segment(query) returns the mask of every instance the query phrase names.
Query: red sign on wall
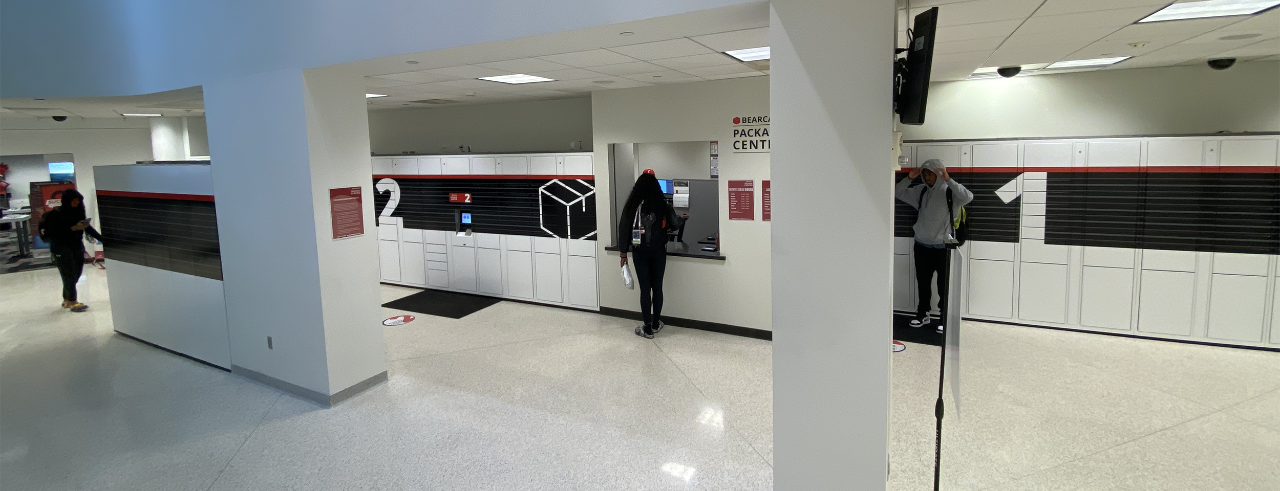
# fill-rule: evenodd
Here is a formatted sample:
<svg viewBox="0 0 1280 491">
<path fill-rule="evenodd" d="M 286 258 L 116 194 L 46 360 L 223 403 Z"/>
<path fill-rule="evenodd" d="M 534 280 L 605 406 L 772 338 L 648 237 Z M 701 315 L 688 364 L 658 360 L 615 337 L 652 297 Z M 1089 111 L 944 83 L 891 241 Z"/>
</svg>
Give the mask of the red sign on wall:
<svg viewBox="0 0 1280 491">
<path fill-rule="evenodd" d="M 449 203 L 472 203 L 472 193 L 460 193 L 449 193 Z"/>
<path fill-rule="evenodd" d="M 333 239 L 336 239 L 364 235 L 362 203 L 362 193 L 360 187 L 349 187 L 345 188 L 330 188 L 331 215 Z"/>
<path fill-rule="evenodd" d="M 771 180 L 762 180 L 762 221 L 771 221 Z"/>
<path fill-rule="evenodd" d="M 754 180 L 728 180 L 729 220 L 755 220 L 754 207 Z"/>
</svg>

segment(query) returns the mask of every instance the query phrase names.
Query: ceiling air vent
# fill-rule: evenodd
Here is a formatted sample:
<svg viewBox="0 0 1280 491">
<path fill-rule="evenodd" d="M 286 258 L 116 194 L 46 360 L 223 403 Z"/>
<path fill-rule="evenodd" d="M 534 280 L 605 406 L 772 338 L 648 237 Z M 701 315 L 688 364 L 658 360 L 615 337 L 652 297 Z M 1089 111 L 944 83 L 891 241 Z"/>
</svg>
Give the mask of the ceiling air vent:
<svg viewBox="0 0 1280 491">
<path fill-rule="evenodd" d="M 426 104 L 435 105 L 455 103 L 459 101 L 443 99 L 426 99 L 422 100 L 409 101 L 409 102 L 420 104 Z"/>
</svg>

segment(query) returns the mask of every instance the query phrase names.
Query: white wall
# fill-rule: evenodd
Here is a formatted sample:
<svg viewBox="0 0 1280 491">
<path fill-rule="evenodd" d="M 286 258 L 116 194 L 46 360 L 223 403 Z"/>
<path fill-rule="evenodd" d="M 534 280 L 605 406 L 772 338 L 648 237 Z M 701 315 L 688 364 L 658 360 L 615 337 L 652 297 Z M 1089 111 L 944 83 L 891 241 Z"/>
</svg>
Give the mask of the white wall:
<svg viewBox="0 0 1280 491">
<path fill-rule="evenodd" d="M 617 225 L 609 225 L 608 203 L 612 200 L 608 161 L 608 146 L 612 143 L 640 143 L 712 140 L 721 142 L 719 225 L 724 261 L 676 257 L 669 257 L 664 284 L 665 297 L 663 315 L 767 330 L 771 330 L 770 245 L 770 224 L 759 220 L 760 192 L 756 193 L 756 221 L 728 221 L 727 182 L 732 179 L 753 179 L 758 190 L 762 180 L 770 178 L 770 154 L 733 154 L 727 143 L 732 141 L 733 116 L 769 115 L 769 83 L 768 76 L 593 92 L 592 107 L 595 148 L 598 230 L 605 235 Z M 601 237 L 598 246 L 600 261 L 600 306 L 635 311 L 639 311 L 639 290 L 626 290 L 619 276 L 618 253 L 605 253 L 604 247 L 614 242 L 608 237 Z"/>
<path fill-rule="evenodd" d="M 1280 131 L 1280 61 L 1240 63 L 1226 71 L 1215 71 L 1203 65 L 1114 70 L 969 81 L 946 82 L 931 84 L 925 124 L 920 126 L 899 125 L 907 140 L 1194 134 L 1207 134 L 1222 131 L 1239 132 Z"/>
<path fill-rule="evenodd" d="M 0 163 L 7 165 L 9 169 L 5 176 L 5 180 L 9 185 L 7 192 L 11 194 L 10 200 L 27 199 L 29 194 L 31 182 L 47 181 L 50 177 L 44 155 L 9 155 L 0 157 Z"/>
<path fill-rule="evenodd" d="M 592 150 L 591 98 L 587 97 L 565 99 L 435 107 L 429 108 L 383 110 L 369 111 L 371 151 L 378 154 L 401 154 L 408 151 L 423 154 L 457 154 L 459 145 L 471 145 L 471 153 L 525 153 L 570 151 L 570 142 L 582 141 L 582 151 Z"/>
<path fill-rule="evenodd" d="M 63 122 L 54 122 L 46 118 L 2 118 L 0 122 L 0 155 L 73 153 L 76 170 L 77 187 L 86 197 L 85 202 L 88 213 L 98 224 L 94 182 L 92 167 L 100 165 L 125 165 L 151 159 L 150 130 L 147 121 L 140 119 L 73 119 Z"/>
</svg>

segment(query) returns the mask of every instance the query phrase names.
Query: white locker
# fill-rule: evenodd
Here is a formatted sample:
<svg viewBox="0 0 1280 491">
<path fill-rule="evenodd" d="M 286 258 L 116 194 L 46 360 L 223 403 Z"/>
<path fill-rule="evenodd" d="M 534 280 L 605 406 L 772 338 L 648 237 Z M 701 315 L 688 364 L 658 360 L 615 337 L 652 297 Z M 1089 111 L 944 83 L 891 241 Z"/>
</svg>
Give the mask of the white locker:
<svg viewBox="0 0 1280 491">
<path fill-rule="evenodd" d="M 395 158 L 394 161 L 395 174 L 400 175 L 419 175 L 419 168 L 417 158 Z"/>
<path fill-rule="evenodd" d="M 1261 342 L 1266 318 L 1266 300 L 1267 280 L 1266 276 L 1246 276 L 1213 274 L 1209 299 L 1208 338 L 1229 341 Z"/>
<path fill-rule="evenodd" d="M 418 158 L 419 166 L 419 173 L 425 175 L 438 175 L 442 173 L 442 162 L 441 158 L 435 157 Z"/>
<path fill-rule="evenodd" d="M 1142 251 L 1142 269 L 1149 270 L 1191 272 L 1196 272 L 1196 253 L 1191 251 L 1152 250 L 1148 249 Z"/>
<path fill-rule="evenodd" d="M 976 241 L 969 241 L 970 247 L 970 253 L 969 257 L 975 259 L 983 259 L 1011 261 L 1015 258 L 1017 244 L 1006 242 Z"/>
<path fill-rule="evenodd" d="M 1000 318 L 1011 318 L 1013 309 L 1013 263 L 1005 261 L 975 260 L 969 261 L 969 314 Z"/>
<path fill-rule="evenodd" d="M 554 156 L 534 156 L 530 158 L 530 165 L 529 174 L 536 175 L 558 175 L 558 159 Z"/>
<path fill-rule="evenodd" d="M 1187 272 L 1153 271 L 1144 270 L 1141 274 L 1141 285 L 1139 299 L 1139 320 L 1138 329 L 1142 332 L 1190 336 L 1193 317 L 1195 274 Z"/>
<path fill-rule="evenodd" d="M 427 269 L 427 282 L 428 287 L 446 289 L 450 287 L 448 269 L 436 270 L 438 269 Z"/>
<path fill-rule="evenodd" d="M 1133 269 L 1095 267 L 1085 266 L 1082 271 L 1080 324 L 1087 327 L 1127 330 L 1131 329 L 1132 315 Z"/>
<path fill-rule="evenodd" d="M 893 308 L 897 310 L 910 311 L 914 311 L 916 307 L 913 296 L 914 287 L 912 259 L 910 255 L 906 254 L 895 254 L 893 257 L 894 263 Z"/>
<path fill-rule="evenodd" d="M 449 268 L 450 288 L 457 290 L 473 292 L 477 291 L 476 262 L 476 249 L 472 247 L 453 246 L 449 254 Z"/>
<path fill-rule="evenodd" d="M 1201 166 L 1203 162 L 1204 146 L 1201 140 L 1177 139 L 1155 139 L 1150 141 L 1148 145 L 1148 157 L 1147 166 Z"/>
<path fill-rule="evenodd" d="M 534 253 L 535 293 L 538 300 L 553 302 L 563 302 L 563 287 L 561 269 L 561 259 L 560 254 Z"/>
<path fill-rule="evenodd" d="M 507 175 L 522 175 L 529 174 L 529 162 L 528 157 L 522 156 L 507 156 L 498 158 L 497 167 L 497 173 Z"/>
<path fill-rule="evenodd" d="M 392 158 L 386 157 L 374 157 L 371 159 L 372 167 L 372 171 L 374 175 L 389 175 L 395 173 L 394 162 Z"/>
<path fill-rule="evenodd" d="M 1072 143 L 1025 143 L 1024 150 L 1023 165 L 1027 167 L 1072 167 Z"/>
<path fill-rule="evenodd" d="M 1065 264 L 1050 264 L 1022 263 L 1019 281 L 1019 318 L 1024 320 L 1059 323 L 1066 323 L 1066 312 L 1068 269 Z"/>
<path fill-rule="evenodd" d="M 1258 254 L 1213 253 L 1213 273 L 1258 276 L 1267 276 L 1269 256 Z"/>
<path fill-rule="evenodd" d="M 424 244 L 417 242 L 400 242 L 401 276 L 401 282 L 418 286 L 426 286 L 426 269 L 424 249 Z"/>
<path fill-rule="evenodd" d="M 1018 143 L 1002 143 L 1000 144 L 981 144 L 973 145 L 973 167 L 1018 167 Z"/>
<path fill-rule="evenodd" d="M 1086 246 L 1085 245 L 1083 255 L 1084 266 L 1094 266 L 1120 268 L 1133 268 L 1135 261 L 1135 250 L 1131 249 Z"/>
<path fill-rule="evenodd" d="M 381 279 L 384 281 L 399 281 L 401 277 L 399 250 L 398 242 L 394 240 L 379 240 L 379 252 Z"/>
<path fill-rule="evenodd" d="M 587 155 L 572 155 L 564 157 L 563 164 L 564 169 L 562 174 L 573 175 L 593 175 L 592 157 Z"/>
<path fill-rule="evenodd" d="M 1052 264 L 1067 264 L 1069 259 L 1069 251 L 1068 246 L 1047 244 L 1042 240 L 1025 240 L 1021 242 L 1021 261 L 1026 262 L 1030 262 Z"/>
<path fill-rule="evenodd" d="M 574 306 L 593 309 L 598 307 L 596 261 L 594 257 L 578 256 L 569 256 L 568 262 L 569 274 L 569 303 Z"/>
<path fill-rule="evenodd" d="M 1137 140 L 1126 140 L 1122 141 L 1100 141 L 1090 142 L 1088 146 L 1088 157 L 1087 166 L 1092 167 L 1112 167 L 1139 166 L 1141 161 L 1141 142 Z"/>
<path fill-rule="evenodd" d="M 466 175 L 471 173 L 468 157 L 445 157 L 442 162 L 442 174 L 449 175 Z"/>
<path fill-rule="evenodd" d="M 1267 139 L 1231 140 L 1223 140 L 1221 145 L 1220 166 L 1272 166 L 1277 165 L 1277 140 L 1273 138 Z"/>
<path fill-rule="evenodd" d="M 960 167 L 960 145 L 919 145 L 916 151 L 916 161 L 913 162 L 913 167 L 918 167 L 925 161 L 932 159 L 938 159 L 947 167 Z"/>
<path fill-rule="evenodd" d="M 506 254 L 507 260 L 507 268 L 505 277 L 508 295 L 512 297 L 533 300 L 534 294 L 533 252 L 526 250 L 508 250 Z"/>
<path fill-rule="evenodd" d="M 478 278 L 478 291 L 485 294 L 502 295 L 503 291 L 502 264 L 502 253 L 499 249 L 476 248 L 476 259 Z"/>
<path fill-rule="evenodd" d="M 472 157 L 470 160 L 470 173 L 477 175 L 488 175 L 497 174 L 497 159 L 494 157 Z"/>
<path fill-rule="evenodd" d="M 1270 342 L 1276 344 L 1280 344 L 1280 275 L 1278 275 L 1273 286 L 1273 292 L 1272 317 L 1270 331 L 1271 331 Z M 1277 268 L 1280 269 L 1280 263 Z"/>
</svg>

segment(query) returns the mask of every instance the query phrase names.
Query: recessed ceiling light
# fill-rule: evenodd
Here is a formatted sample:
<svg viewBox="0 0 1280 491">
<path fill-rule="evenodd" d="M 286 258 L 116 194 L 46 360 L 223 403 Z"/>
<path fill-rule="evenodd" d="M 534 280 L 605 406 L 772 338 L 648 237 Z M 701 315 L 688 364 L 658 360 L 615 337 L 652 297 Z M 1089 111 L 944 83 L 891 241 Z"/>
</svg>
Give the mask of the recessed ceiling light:
<svg viewBox="0 0 1280 491">
<path fill-rule="evenodd" d="M 631 36 L 635 34 L 634 32 L 630 31 L 623 31 L 619 33 L 622 36 Z"/>
<path fill-rule="evenodd" d="M 478 79 L 509 84 L 521 84 L 543 82 L 554 81 L 554 79 L 531 75 L 523 74 L 513 74 L 511 75 L 506 75 L 487 77 L 481 77 Z"/>
<path fill-rule="evenodd" d="M 405 62 L 408 64 L 419 64 L 419 62 L 414 60 L 409 60 Z"/>
<path fill-rule="evenodd" d="M 376 98 L 386 97 L 388 96 L 384 94 L 380 94 L 366 93 L 366 97 L 367 99 Z"/>
<path fill-rule="evenodd" d="M 1280 0 L 1207 0 L 1195 2 L 1174 3 L 1137 22 L 1141 23 L 1231 16 L 1252 15 L 1274 7 L 1280 4 Z"/>
<path fill-rule="evenodd" d="M 1086 67 L 1103 66 L 1115 64 L 1130 58 L 1127 56 L 1120 57 L 1100 58 L 1095 59 L 1077 60 L 1061 61 L 1051 64 L 1046 67 L 1048 69 L 1074 68 Z"/>
<path fill-rule="evenodd" d="M 744 62 L 764 60 L 770 59 L 770 47 L 766 46 L 764 47 L 754 48 L 726 51 L 725 54 Z"/>
<path fill-rule="evenodd" d="M 121 116 L 130 117 L 162 117 L 162 114 L 156 113 L 125 113 Z"/>
<path fill-rule="evenodd" d="M 1231 41 L 1248 39 L 1255 38 L 1261 36 L 1261 34 L 1253 33 L 1248 34 L 1240 34 L 1224 36 L 1217 39 L 1227 41 Z"/>
</svg>

